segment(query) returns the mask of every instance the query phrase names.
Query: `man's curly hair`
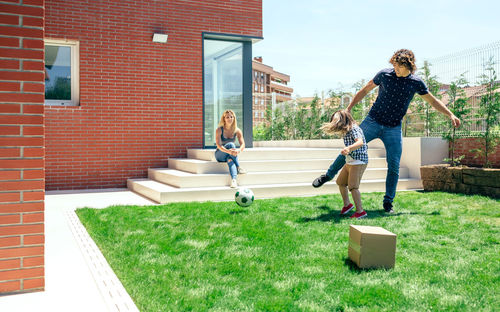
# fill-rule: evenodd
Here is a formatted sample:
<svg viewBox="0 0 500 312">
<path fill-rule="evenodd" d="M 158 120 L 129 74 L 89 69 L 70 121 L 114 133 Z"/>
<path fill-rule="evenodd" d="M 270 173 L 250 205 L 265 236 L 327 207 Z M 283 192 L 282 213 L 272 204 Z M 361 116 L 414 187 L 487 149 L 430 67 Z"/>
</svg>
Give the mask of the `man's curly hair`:
<svg viewBox="0 0 500 312">
<path fill-rule="evenodd" d="M 411 50 L 405 49 L 401 49 L 397 51 L 396 51 L 389 61 L 392 65 L 393 65 L 397 64 L 401 66 L 405 66 L 411 73 L 415 72 L 417 68 L 415 63 L 416 63 L 414 54 Z"/>
</svg>

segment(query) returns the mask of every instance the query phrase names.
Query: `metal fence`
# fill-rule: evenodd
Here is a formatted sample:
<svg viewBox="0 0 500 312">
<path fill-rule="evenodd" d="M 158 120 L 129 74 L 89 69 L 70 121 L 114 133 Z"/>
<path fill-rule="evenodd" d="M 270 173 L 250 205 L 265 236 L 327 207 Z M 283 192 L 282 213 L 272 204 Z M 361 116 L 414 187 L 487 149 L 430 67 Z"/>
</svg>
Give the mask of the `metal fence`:
<svg viewBox="0 0 500 312">
<path fill-rule="evenodd" d="M 463 88 L 470 104 L 471 112 L 467 119 L 468 123 L 459 129 L 459 135 L 464 136 L 475 136 L 479 133 L 485 131 L 485 125 L 481 117 L 477 117 L 477 112 L 481 95 L 484 93 L 484 86 L 481 86 L 480 77 L 484 73 L 484 68 L 487 61 L 491 59 L 495 63 L 493 67 L 500 77 L 500 40 L 490 44 L 431 59 L 426 60 L 430 65 L 431 75 L 436 77 L 442 87 L 436 96 L 441 97 L 444 103 L 448 104 L 446 98 L 446 87 L 462 75 L 469 83 Z M 411 108 L 405 119 L 406 136 L 441 136 L 445 130 L 443 125 L 444 117 L 440 114 L 435 116 L 433 124 L 429 127 L 429 131 L 426 131 L 424 114 L 412 112 Z M 423 68 L 423 61 L 418 67 Z"/>
<path fill-rule="evenodd" d="M 440 90 L 434 95 L 443 100 L 444 104 L 448 104 L 446 92 L 448 85 L 462 75 L 469 82 L 464 88 L 471 110 L 470 115 L 464 118 L 469 122 L 458 129 L 457 135 L 464 137 L 470 136 L 474 137 L 485 130 L 485 125 L 481 117 L 477 116 L 480 98 L 484 91 L 484 86 L 481 86 L 480 77 L 484 72 L 485 63 L 489 60 L 493 59 L 495 72 L 500 78 L 500 40 L 486 45 L 431 59 L 424 60 L 430 64 L 431 76 L 434 76 L 441 86 Z M 311 102 L 313 98 L 292 99 L 287 101 L 279 102 L 274 94 L 254 92 L 253 111 L 253 117 L 254 127 L 273 127 L 272 121 L 269 125 L 269 119 L 273 120 L 277 109 L 284 113 L 284 107 L 298 108 Z M 435 109 L 429 108 L 434 115 L 430 125 L 426 125 L 425 113 L 416 112 L 415 105 L 419 97 L 416 95 L 403 122 L 403 135 L 408 136 L 426 136 L 441 137 L 446 130 L 445 124 L 449 121 L 441 114 L 437 113 Z M 354 88 L 336 100 L 330 99 L 326 93 L 318 94 L 319 100 L 318 106 L 323 114 L 335 107 L 346 107 L 355 92 Z M 358 113 L 357 120 L 362 120 L 368 112 L 370 105 L 376 97 L 375 93 L 370 100 L 365 98 L 362 104 L 357 105 Z M 500 126 L 496 125 L 493 131 L 500 135 Z M 422 69 L 424 61 L 417 65 Z"/>
</svg>

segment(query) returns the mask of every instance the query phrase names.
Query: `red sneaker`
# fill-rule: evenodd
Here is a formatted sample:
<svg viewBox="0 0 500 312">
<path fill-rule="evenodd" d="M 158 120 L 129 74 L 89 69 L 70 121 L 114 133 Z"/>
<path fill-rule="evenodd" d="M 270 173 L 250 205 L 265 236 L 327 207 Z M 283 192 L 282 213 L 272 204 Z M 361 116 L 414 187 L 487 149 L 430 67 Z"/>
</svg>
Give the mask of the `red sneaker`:
<svg viewBox="0 0 500 312">
<path fill-rule="evenodd" d="M 354 218 L 358 219 L 366 217 L 367 215 L 366 211 L 362 211 L 361 213 L 357 213 L 357 212 L 353 214 L 350 218 Z"/>
<path fill-rule="evenodd" d="M 340 213 L 341 215 L 345 215 L 346 214 L 354 208 L 354 206 L 351 202 L 348 206 L 343 207 Z"/>
</svg>

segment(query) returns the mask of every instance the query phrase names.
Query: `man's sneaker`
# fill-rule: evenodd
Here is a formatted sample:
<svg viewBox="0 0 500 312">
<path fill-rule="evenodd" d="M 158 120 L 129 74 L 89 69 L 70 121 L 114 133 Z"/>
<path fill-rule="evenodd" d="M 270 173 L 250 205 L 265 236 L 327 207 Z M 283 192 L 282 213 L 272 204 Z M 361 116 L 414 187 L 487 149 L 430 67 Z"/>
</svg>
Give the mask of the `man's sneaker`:
<svg viewBox="0 0 500 312">
<path fill-rule="evenodd" d="M 320 187 L 325 183 L 331 180 L 329 177 L 323 174 L 323 175 L 320 176 L 313 181 L 312 185 L 316 188 Z"/>
<path fill-rule="evenodd" d="M 237 172 L 239 174 L 246 174 L 247 172 L 244 168 L 240 167 L 238 167 Z"/>
<path fill-rule="evenodd" d="M 232 188 L 236 188 L 238 187 L 236 179 L 232 179 L 231 182 L 230 187 Z"/>
<path fill-rule="evenodd" d="M 350 211 L 354 208 L 354 206 L 351 202 L 348 206 L 344 206 L 341 211 L 340 214 L 343 215 L 347 214 Z"/>
<path fill-rule="evenodd" d="M 358 219 L 366 217 L 367 215 L 366 211 L 363 211 L 360 213 L 357 212 L 353 214 L 350 218 L 354 218 Z"/>
<path fill-rule="evenodd" d="M 383 207 L 386 213 L 393 213 L 394 211 L 393 212 L 393 207 L 392 203 L 388 202 L 384 202 L 383 205 Z"/>
</svg>

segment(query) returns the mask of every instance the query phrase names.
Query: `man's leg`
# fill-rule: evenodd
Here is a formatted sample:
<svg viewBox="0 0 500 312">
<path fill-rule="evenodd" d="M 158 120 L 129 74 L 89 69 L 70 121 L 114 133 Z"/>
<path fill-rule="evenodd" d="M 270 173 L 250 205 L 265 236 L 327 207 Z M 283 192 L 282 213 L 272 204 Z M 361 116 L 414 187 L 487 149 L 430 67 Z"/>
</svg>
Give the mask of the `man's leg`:
<svg viewBox="0 0 500 312">
<path fill-rule="evenodd" d="M 365 137 L 366 143 L 368 143 L 374 139 L 379 138 L 381 134 L 383 127 L 376 122 L 371 117 L 367 116 L 360 125 L 360 127 L 363 131 L 363 133 Z"/>
<path fill-rule="evenodd" d="M 320 187 L 325 183 L 333 179 L 338 172 L 345 164 L 345 156 L 340 154 L 330 166 L 326 173 L 322 175 L 313 181 L 313 187 Z M 371 141 L 376 138 L 379 138 L 382 128 L 383 127 L 371 118 L 372 117 L 367 116 L 360 125 L 360 127 L 363 131 L 365 137 L 366 143 Z"/>
<path fill-rule="evenodd" d="M 399 127 L 385 128 L 384 132 L 381 138 L 383 142 L 386 149 L 386 159 L 388 167 L 387 175 L 386 180 L 386 193 L 384 197 L 384 209 L 388 211 L 392 210 L 392 203 L 395 197 L 397 185 L 399 177 L 399 171 L 400 161 L 402 153 L 402 133 L 400 125 Z"/>
</svg>

